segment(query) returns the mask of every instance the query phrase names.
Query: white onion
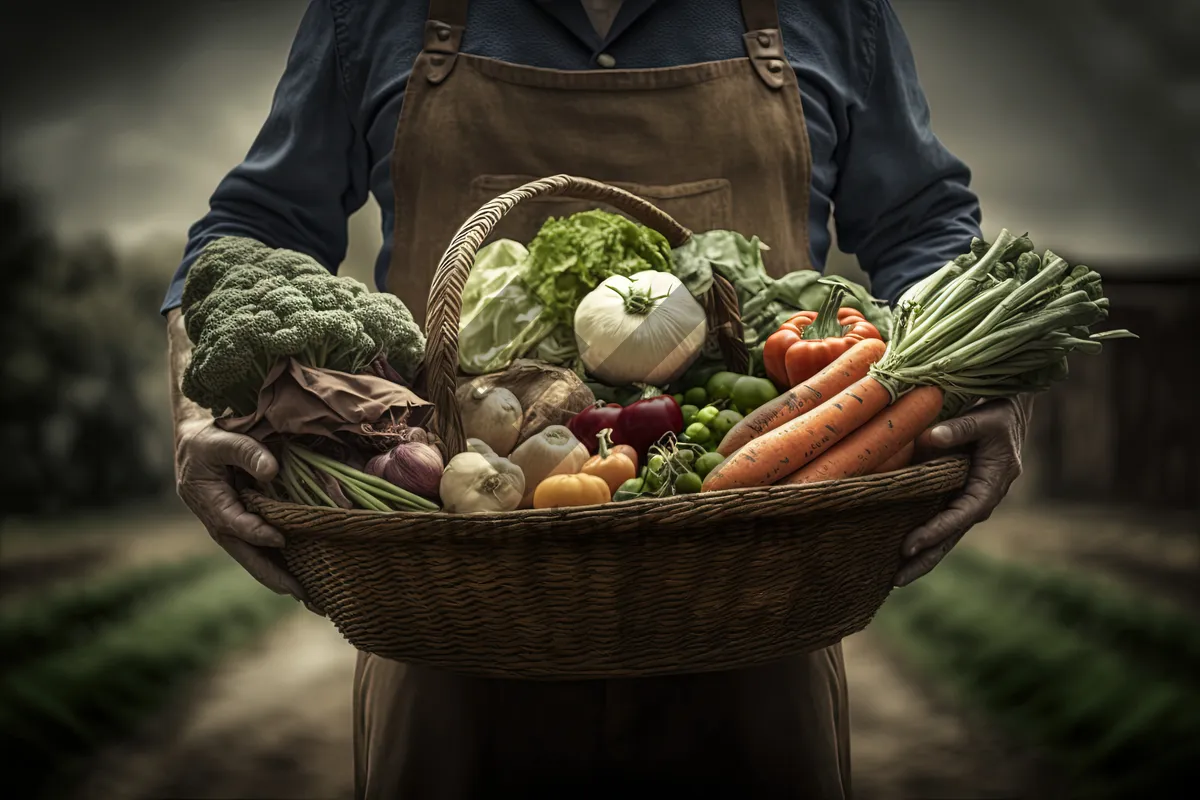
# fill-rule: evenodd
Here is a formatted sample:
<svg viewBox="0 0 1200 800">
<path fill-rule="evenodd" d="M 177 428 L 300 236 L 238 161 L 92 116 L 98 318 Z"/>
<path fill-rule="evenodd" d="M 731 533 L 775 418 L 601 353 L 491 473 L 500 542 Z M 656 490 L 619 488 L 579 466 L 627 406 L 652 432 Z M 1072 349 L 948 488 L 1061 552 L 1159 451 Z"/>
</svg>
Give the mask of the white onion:
<svg viewBox="0 0 1200 800">
<path fill-rule="evenodd" d="M 700 354 L 708 331 L 705 311 L 679 279 L 668 272 L 645 271 L 629 276 L 610 276 L 581 300 L 574 318 L 574 329 L 581 360 L 590 375 L 609 385 L 620 386 L 642 383 L 661 387 L 681 376 Z"/>
</svg>

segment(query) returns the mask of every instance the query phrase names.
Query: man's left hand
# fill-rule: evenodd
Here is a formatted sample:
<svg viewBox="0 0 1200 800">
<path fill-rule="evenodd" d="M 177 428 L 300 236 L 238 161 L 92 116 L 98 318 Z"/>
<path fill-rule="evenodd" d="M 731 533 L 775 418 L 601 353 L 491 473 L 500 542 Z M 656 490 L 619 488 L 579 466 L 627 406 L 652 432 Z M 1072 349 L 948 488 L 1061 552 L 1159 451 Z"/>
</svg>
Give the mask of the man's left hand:
<svg viewBox="0 0 1200 800">
<path fill-rule="evenodd" d="M 929 439 L 933 451 L 917 455 L 939 455 L 946 451 L 967 450 L 971 456 L 970 474 L 962 493 L 951 501 L 945 510 L 909 535 L 901 548 L 905 561 L 894 580 L 895 586 L 905 586 L 931 571 L 974 525 L 987 519 L 1022 472 L 1022 447 L 1033 405 L 1033 395 L 1023 395 L 1017 398 L 997 400 L 985 403 L 965 414 L 939 424 L 930 432 Z"/>
</svg>

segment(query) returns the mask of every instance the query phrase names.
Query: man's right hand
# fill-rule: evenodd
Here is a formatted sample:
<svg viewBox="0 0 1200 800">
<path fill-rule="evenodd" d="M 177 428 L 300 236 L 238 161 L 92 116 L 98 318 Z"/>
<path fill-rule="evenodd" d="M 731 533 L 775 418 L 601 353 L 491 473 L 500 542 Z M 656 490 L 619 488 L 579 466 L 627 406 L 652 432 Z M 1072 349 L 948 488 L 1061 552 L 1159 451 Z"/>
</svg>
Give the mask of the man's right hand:
<svg viewBox="0 0 1200 800">
<path fill-rule="evenodd" d="M 302 587 L 282 565 L 277 550 L 285 544 L 283 535 L 244 507 L 231 481 L 230 468 L 240 468 L 264 484 L 272 480 L 278 471 L 278 464 L 270 451 L 251 437 L 221 430 L 210 420 L 191 420 L 180 424 L 177 437 L 175 462 L 178 494 L 191 511 L 198 517 L 215 541 L 259 582 L 276 593 L 292 595 L 315 611 Z"/>
</svg>

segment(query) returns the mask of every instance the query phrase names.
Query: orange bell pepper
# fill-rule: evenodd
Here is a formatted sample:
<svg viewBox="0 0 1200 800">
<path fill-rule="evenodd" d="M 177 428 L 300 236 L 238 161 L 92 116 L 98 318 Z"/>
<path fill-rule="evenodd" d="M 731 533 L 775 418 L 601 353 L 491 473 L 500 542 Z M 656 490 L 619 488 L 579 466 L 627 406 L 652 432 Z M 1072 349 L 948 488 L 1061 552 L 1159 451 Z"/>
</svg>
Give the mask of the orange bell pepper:
<svg viewBox="0 0 1200 800">
<path fill-rule="evenodd" d="M 883 339 L 878 330 L 856 308 L 838 307 L 845 292 L 843 287 L 835 284 L 819 311 L 801 311 L 789 318 L 765 342 L 763 352 L 764 367 L 771 380 L 782 390 L 790 389 L 818 373 L 858 342 L 868 338 Z"/>
</svg>

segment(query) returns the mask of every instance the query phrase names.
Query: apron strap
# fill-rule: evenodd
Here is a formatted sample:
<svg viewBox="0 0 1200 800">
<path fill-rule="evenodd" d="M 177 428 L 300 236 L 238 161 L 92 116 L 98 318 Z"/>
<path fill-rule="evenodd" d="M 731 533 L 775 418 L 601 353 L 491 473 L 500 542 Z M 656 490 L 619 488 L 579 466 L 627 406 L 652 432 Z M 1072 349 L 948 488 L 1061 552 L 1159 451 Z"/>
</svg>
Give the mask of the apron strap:
<svg viewBox="0 0 1200 800">
<path fill-rule="evenodd" d="M 747 32 L 743 36 L 749 59 L 756 72 L 765 85 L 772 89 L 778 90 L 784 86 L 786 61 L 784 54 L 776 0 L 741 0 L 741 6 Z"/>
<path fill-rule="evenodd" d="M 423 53 L 428 55 L 428 68 L 425 76 L 429 83 L 436 85 L 444 81 L 454 68 L 460 48 L 467 18 L 468 0 L 430 0 L 427 20 L 424 31 Z"/>
</svg>

